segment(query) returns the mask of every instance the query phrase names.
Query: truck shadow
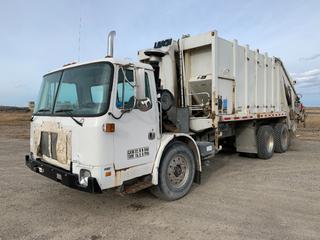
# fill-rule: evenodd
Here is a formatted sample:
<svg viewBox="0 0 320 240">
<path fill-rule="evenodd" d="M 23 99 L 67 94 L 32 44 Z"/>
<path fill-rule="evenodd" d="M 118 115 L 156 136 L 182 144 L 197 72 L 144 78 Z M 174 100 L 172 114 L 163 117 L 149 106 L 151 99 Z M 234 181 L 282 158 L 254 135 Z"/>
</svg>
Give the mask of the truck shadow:
<svg viewBox="0 0 320 240">
<path fill-rule="evenodd" d="M 201 185 L 205 185 L 208 181 L 212 181 L 213 179 L 211 178 L 218 178 L 222 176 L 229 170 L 225 169 L 233 164 L 236 164 L 240 162 L 241 162 L 241 164 L 251 163 L 257 161 L 261 161 L 261 160 L 257 158 L 256 154 L 245 154 L 237 153 L 235 149 L 231 148 L 226 148 L 222 150 L 216 155 L 211 159 L 209 161 L 209 165 L 203 164 L 202 170 L 202 174 Z"/>
<path fill-rule="evenodd" d="M 48 206 L 48 211 L 58 209 L 62 205 L 66 206 L 64 208 L 71 213 L 75 211 L 79 211 L 83 214 L 87 214 L 91 215 L 94 214 L 104 216 L 111 212 L 116 211 L 120 213 L 124 211 L 143 211 L 150 208 L 158 208 L 169 203 L 156 198 L 152 195 L 148 189 L 143 190 L 133 194 L 121 195 L 114 190 L 108 190 L 103 192 L 103 194 L 91 194 L 67 188 L 59 184 L 56 184 L 51 182 L 46 183 L 52 185 L 42 194 L 36 195 L 35 201 L 41 203 L 45 202 Z M 202 181 L 200 185 L 194 184 L 189 194 L 190 194 L 199 187 L 206 187 L 205 185 L 210 181 L 214 181 L 222 177 L 229 171 L 228 167 L 239 162 L 245 162 L 262 161 L 256 158 L 240 157 L 238 153 L 235 153 L 233 149 L 226 149 L 218 153 L 214 158 L 210 159 L 210 163 L 207 167 L 204 163 L 202 170 Z M 184 197 L 183 199 L 177 201 L 184 201 Z M 55 198 L 55 202 L 51 200 Z"/>
<path fill-rule="evenodd" d="M 218 173 L 227 165 L 228 165 L 232 155 L 229 154 L 233 152 L 222 152 L 218 154 L 213 158 L 208 160 L 207 163 L 208 164 L 203 164 L 202 168 L 201 179 L 201 184 L 200 186 L 204 185 L 209 181 L 211 177 L 217 174 L 221 175 Z"/>
<path fill-rule="evenodd" d="M 54 210 L 62 207 L 71 213 L 79 210 L 83 214 L 90 214 L 88 215 L 96 214 L 97 216 L 102 215 L 106 215 L 110 212 L 117 211 L 120 213 L 125 210 L 137 211 L 141 211 L 143 210 L 165 202 L 158 199 L 151 194 L 148 189 L 143 190 L 133 194 L 121 195 L 114 190 L 109 190 L 105 191 L 101 194 L 92 194 L 68 188 L 59 184 L 49 190 L 36 195 L 34 199 L 37 202 L 47 204 L 47 210 L 49 215 L 50 209 Z M 50 184 L 55 184 L 51 182 Z"/>
</svg>

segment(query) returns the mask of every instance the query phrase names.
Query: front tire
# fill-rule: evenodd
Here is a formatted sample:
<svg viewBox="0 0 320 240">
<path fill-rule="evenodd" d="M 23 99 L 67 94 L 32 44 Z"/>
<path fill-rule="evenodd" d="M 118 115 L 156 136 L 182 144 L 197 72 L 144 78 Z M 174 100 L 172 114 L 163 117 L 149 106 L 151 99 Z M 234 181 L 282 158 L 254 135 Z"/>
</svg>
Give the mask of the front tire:
<svg viewBox="0 0 320 240">
<path fill-rule="evenodd" d="M 272 127 L 268 125 L 264 125 L 260 126 L 257 132 L 257 147 L 258 153 L 257 151 L 257 156 L 262 159 L 269 159 L 273 156 L 274 148 L 274 131 Z"/>
<path fill-rule="evenodd" d="M 158 175 L 158 185 L 154 186 L 150 191 L 157 197 L 164 200 L 171 201 L 176 200 L 183 197 L 188 193 L 191 188 L 194 179 L 195 171 L 195 162 L 193 153 L 187 146 L 187 145 L 181 142 L 176 142 L 168 147 L 163 156 L 160 163 Z"/>
</svg>

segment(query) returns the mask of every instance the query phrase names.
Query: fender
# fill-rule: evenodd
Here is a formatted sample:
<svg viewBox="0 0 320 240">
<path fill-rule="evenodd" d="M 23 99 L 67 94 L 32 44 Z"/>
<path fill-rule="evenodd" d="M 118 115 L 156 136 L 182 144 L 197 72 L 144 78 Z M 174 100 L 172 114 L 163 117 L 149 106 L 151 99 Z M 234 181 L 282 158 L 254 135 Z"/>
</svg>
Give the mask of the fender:
<svg viewBox="0 0 320 240">
<path fill-rule="evenodd" d="M 152 172 L 152 184 L 157 185 L 158 183 L 158 170 L 163 153 L 170 142 L 171 142 L 176 139 L 186 143 L 189 145 L 191 145 L 190 148 L 194 154 L 194 155 L 196 159 L 196 169 L 199 173 L 200 172 L 202 171 L 201 164 L 201 159 L 199 150 L 197 145 L 194 139 L 188 135 L 183 133 L 164 133 L 161 138 L 160 141 L 160 145 L 158 149 L 153 167 Z"/>
</svg>

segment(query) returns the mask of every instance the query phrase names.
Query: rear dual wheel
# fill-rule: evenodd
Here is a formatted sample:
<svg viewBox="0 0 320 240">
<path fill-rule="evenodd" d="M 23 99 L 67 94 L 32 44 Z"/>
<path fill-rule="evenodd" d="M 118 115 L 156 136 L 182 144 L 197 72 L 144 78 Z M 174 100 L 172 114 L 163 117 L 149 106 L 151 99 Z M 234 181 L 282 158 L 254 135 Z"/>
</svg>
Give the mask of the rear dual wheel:
<svg viewBox="0 0 320 240">
<path fill-rule="evenodd" d="M 274 151 L 277 153 L 283 153 L 287 151 L 289 147 L 290 143 L 290 133 L 287 124 L 281 123 L 277 123 L 274 127 L 275 148 Z"/>
<path fill-rule="evenodd" d="M 257 154 L 259 158 L 264 159 L 270 159 L 273 155 L 274 150 L 275 146 L 274 141 L 274 131 L 272 127 L 268 125 L 264 125 L 260 126 L 257 132 Z"/>
<path fill-rule="evenodd" d="M 273 127 L 272 127 L 268 125 L 264 125 L 260 126 L 257 132 L 257 148 L 258 152 L 257 154 L 259 158 L 264 159 L 269 159 L 273 156 L 273 152 L 280 153 L 286 152 L 287 151 L 290 144 L 290 135 L 289 130 L 287 124 L 282 123 L 278 123 Z"/>
</svg>

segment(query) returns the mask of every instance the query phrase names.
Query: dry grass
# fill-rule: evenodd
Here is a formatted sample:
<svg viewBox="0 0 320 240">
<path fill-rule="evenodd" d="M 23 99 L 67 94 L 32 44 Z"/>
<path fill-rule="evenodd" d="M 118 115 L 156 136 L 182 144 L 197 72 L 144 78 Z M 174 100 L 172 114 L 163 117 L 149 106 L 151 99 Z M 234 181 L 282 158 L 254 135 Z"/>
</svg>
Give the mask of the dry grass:
<svg viewBox="0 0 320 240">
<path fill-rule="evenodd" d="M 306 119 L 306 127 L 309 128 L 320 128 L 320 111 L 319 114 L 308 114 L 307 118 Z"/>
<path fill-rule="evenodd" d="M 320 128 L 320 108 L 315 108 L 315 107 L 313 108 L 309 108 L 308 107 L 307 112 L 306 127 L 315 128 Z"/>
<path fill-rule="evenodd" d="M 1 137 L 13 138 L 24 139 L 28 139 L 29 137 L 29 128 L 30 124 L 31 112 L 9 111 L 0 111 L 0 127 Z"/>
<path fill-rule="evenodd" d="M 31 112 L 14 112 L 10 111 L 6 112 L 1 111 L 0 114 L 0 125 L 17 125 L 27 122 L 29 122 L 31 117 Z"/>
<path fill-rule="evenodd" d="M 298 130 L 296 134 L 296 135 L 299 139 L 306 140 L 316 141 L 320 141 L 320 108 L 318 107 L 314 107 L 310 108 L 307 108 L 306 111 L 307 115 L 305 127 L 302 126 L 302 123 Z"/>
</svg>

